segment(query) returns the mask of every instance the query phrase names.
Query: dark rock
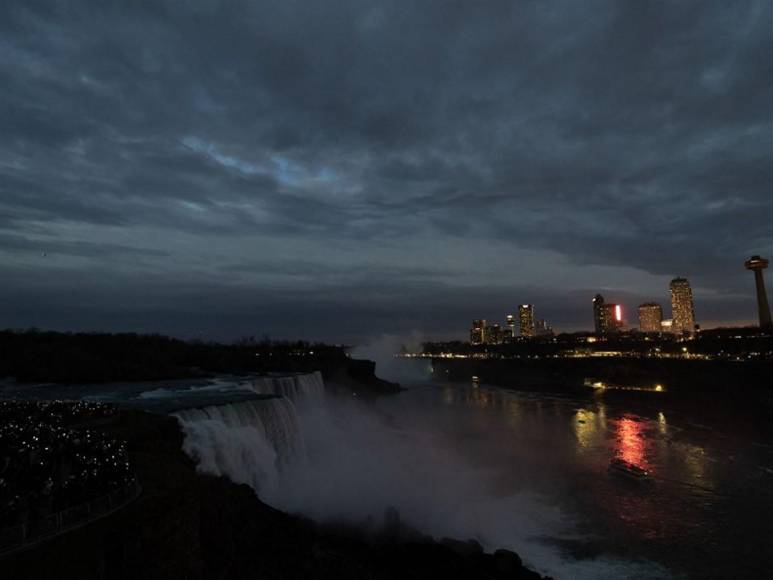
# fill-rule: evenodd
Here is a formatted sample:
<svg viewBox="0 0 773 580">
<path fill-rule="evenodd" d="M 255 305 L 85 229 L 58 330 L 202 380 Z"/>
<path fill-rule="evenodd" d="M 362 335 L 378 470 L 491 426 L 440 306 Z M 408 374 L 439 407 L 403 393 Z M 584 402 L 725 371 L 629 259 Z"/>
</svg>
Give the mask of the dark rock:
<svg viewBox="0 0 773 580">
<path fill-rule="evenodd" d="M 460 556 L 467 557 L 483 553 L 483 549 L 479 542 L 473 539 L 467 540 L 466 542 L 449 538 L 444 538 L 440 540 L 440 544 L 448 548 Z"/>
<path fill-rule="evenodd" d="M 516 553 L 509 550 L 499 549 L 494 552 L 493 557 L 496 568 L 498 571 L 506 574 L 516 574 L 523 566 L 522 560 Z"/>
</svg>

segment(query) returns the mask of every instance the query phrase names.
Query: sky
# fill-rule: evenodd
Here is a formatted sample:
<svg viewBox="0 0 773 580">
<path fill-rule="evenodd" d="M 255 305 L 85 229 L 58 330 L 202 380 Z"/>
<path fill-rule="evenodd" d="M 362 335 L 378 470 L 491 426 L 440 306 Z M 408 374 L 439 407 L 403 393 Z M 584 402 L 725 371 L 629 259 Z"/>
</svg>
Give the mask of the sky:
<svg viewBox="0 0 773 580">
<path fill-rule="evenodd" d="M 558 330 L 582 330 L 592 326 L 591 298 L 598 292 L 624 306 L 625 317 L 635 325 L 635 306 L 644 301 L 660 301 L 669 317 L 668 281 L 682 275 L 693 283 L 697 322 L 705 326 L 752 323 L 756 316 L 753 279 L 742 263 L 751 254 L 773 255 L 773 8 L 769 2 L 566 0 L 442 0 L 374 1 L 227 0 L 69 1 L 4 0 L 0 34 L 0 327 L 154 332 L 227 341 L 250 335 L 357 343 L 382 334 L 420 333 L 428 339 L 465 338 L 472 318 L 500 320 L 526 302 Z"/>
</svg>

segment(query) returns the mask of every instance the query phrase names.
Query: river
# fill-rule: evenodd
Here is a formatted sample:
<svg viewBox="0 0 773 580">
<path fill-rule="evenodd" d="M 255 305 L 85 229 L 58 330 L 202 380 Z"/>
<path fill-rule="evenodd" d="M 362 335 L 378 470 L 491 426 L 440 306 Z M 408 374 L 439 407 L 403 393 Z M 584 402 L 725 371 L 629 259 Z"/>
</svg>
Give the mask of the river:
<svg viewBox="0 0 773 580">
<path fill-rule="evenodd" d="M 292 395 L 304 452 L 297 460 L 273 472 L 270 485 L 261 474 L 268 469 L 262 457 L 232 469 L 210 468 L 216 473 L 242 473 L 265 501 L 285 510 L 323 520 L 343 519 L 377 527 L 388 506 L 396 508 L 403 522 L 435 537 L 476 538 L 486 549 L 509 548 L 518 552 L 531 567 L 557 578 L 758 578 L 768 575 L 767 546 L 773 534 L 773 447 L 770 438 L 736 417 L 733 421 L 708 420 L 659 404 L 656 397 L 646 404 L 622 398 L 611 404 L 597 394 L 577 395 L 539 394 L 490 386 L 403 380 L 404 392 L 371 400 L 337 389 L 337 395 L 316 393 L 323 385 L 304 379 L 315 396 Z M 11 398 L 84 398 L 158 409 L 159 402 L 170 401 L 177 407 L 232 404 L 254 396 L 255 381 L 225 376 L 218 380 L 74 387 L 5 387 L 1 395 Z M 644 484 L 609 473 L 609 460 L 618 457 L 650 471 L 652 484 Z M 228 436 L 206 441 L 216 459 L 231 452 L 229 464 L 249 455 L 244 427 L 238 425 L 240 451 L 221 448 L 232 444 Z"/>
<path fill-rule="evenodd" d="M 430 534 L 477 539 L 487 548 L 507 547 L 516 550 L 534 567 L 557 578 L 760 578 L 768 573 L 767 546 L 773 534 L 773 446 L 733 427 L 706 426 L 683 413 L 651 405 L 607 403 L 597 397 L 535 394 L 485 386 L 420 383 L 395 396 L 368 403 L 352 401 L 298 408 L 310 456 L 301 473 L 292 474 L 275 502 L 282 507 L 319 518 L 376 516 L 387 506 L 395 506 L 407 522 Z M 609 472 L 609 461 L 616 456 L 650 471 L 652 484 L 643 484 Z"/>
</svg>

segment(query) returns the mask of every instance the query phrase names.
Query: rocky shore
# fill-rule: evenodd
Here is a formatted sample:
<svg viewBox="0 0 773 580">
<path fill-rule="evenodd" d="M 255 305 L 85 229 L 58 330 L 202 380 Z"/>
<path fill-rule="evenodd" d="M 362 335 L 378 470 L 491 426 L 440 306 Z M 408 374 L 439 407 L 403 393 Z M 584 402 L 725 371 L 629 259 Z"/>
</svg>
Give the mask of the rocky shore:
<svg viewBox="0 0 773 580">
<path fill-rule="evenodd" d="M 379 378 L 376 374 L 376 363 L 370 360 L 347 358 L 343 361 L 336 361 L 327 365 L 320 365 L 320 369 L 327 384 L 346 387 L 359 395 L 370 396 L 375 396 L 399 392 L 401 388 L 399 384 Z"/>
<path fill-rule="evenodd" d="M 261 502 L 249 487 L 218 478 L 198 474 L 192 461 L 182 451 L 182 435 L 175 418 L 138 411 L 120 411 L 109 421 L 92 427 L 127 442 L 130 456 L 144 490 L 136 501 L 112 515 L 0 559 L 2 577 L 18 580 L 39 579 L 119 580 L 168 578 L 205 579 L 262 579 L 323 578 L 338 579 L 437 578 L 538 579 L 542 577 L 523 566 L 517 554 L 504 550 L 486 555 L 475 542 L 445 539 L 437 542 L 402 525 L 396 512 L 387 512 L 384 525 L 366 529 L 349 525 L 318 525 L 306 519 L 282 513 Z"/>
</svg>

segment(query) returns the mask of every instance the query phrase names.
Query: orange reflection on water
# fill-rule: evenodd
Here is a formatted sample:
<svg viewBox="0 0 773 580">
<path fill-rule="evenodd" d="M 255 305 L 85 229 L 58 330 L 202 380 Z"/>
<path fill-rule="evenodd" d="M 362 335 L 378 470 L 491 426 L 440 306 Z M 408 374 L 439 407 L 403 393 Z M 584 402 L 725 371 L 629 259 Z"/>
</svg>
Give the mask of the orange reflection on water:
<svg viewBox="0 0 773 580">
<path fill-rule="evenodd" d="M 582 453 L 593 452 L 596 448 L 602 444 L 604 436 L 607 430 L 606 417 L 605 409 L 603 405 L 598 405 L 595 412 L 587 409 L 582 408 L 577 410 L 573 418 L 573 426 L 578 445 L 577 450 Z"/>
<path fill-rule="evenodd" d="M 629 418 L 621 418 L 617 424 L 616 455 L 625 461 L 643 467 L 645 463 L 645 444 L 643 435 L 643 423 Z"/>
</svg>

